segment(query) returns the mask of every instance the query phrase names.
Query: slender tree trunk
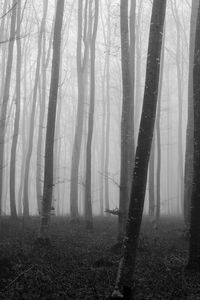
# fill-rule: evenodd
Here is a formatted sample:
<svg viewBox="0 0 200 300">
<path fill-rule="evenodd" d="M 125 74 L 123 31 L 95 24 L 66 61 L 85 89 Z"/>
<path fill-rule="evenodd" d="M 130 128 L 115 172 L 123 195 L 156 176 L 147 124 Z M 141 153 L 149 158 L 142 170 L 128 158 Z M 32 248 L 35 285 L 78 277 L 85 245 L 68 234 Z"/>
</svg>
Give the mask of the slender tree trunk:
<svg viewBox="0 0 200 300">
<path fill-rule="evenodd" d="M 47 120 L 47 127 L 45 149 L 45 157 L 44 180 L 43 194 L 42 207 L 41 221 L 40 230 L 40 237 L 44 238 L 48 237 L 52 199 L 53 185 L 54 187 L 53 176 L 54 140 L 55 125 L 56 113 L 57 101 L 58 85 L 59 79 L 60 57 L 61 34 L 63 18 L 64 10 L 64 0 L 58 0 L 57 3 L 55 22 L 54 30 L 53 45 L 52 71 L 51 76 L 50 90 L 48 111 Z"/>
<path fill-rule="evenodd" d="M 107 14 L 108 12 L 107 21 L 107 31 L 106 60 L 106 102 L 107 104 L 106 109 L 107 107 L 106 116 L 106 132 L 105 151 L 105 208 L 106 212 L 110 208 L 109 201 L 109 178 L 108 180 L 109 170 L 110 150 L 110 59 L 111 39 L 111 26 L 110 21 L 111 1 L 109 0 L 107 6 Z"/>
<path fill-rule="evenodd" d="M 153 135 L 156 112 L 159 78 L 160 61 L 161 53 L 163 29 L 166 9 L 166 0 L 161 1 L 159 0 L 154 0 L 153 3 L 150 31 L 148 52 L 147 57 L 147 64 L 145 88 L 142 113 L 137 147 L 136 151 L 131 194 L 127 224 L 122 250 L 122 257 L 119 264 L 115 288 L 112 297 L 115 299 L 121 299 L 124 295 L 124 299 L 133 299 L 132 290 L 132 280 L 133 272 L 135 268 L 136 254 L 143 211 L 148 169 L 148 165 Z"/>
<path fill-rule="evenodd" d="M 52 39 L 50 36 L 49 47 L 49 48 L 46 56 L 46 16 L 44 19 L 43 30 L 42 51 L 42 73 L 41 71 L 42 79 L 42 88 L 41 86 L 42 91 L 40 104 L 39 121 L 38 139 L 37 146 L 37 160 L 36 181 L 36 189 L 37 197 L 38 211 L 40 215 L 41 213 L 42 189 L 43 185 L 42 184 L 42 173 L 43 175 L 42 166 L 42 161 L 43 163 L 42 155 L 43 151 L 44 121 L 45 117 L 46 91 L 46 80 L 47 82 L 46 75 L 47 77 L 46 72 L 49 62 L 49 58 L 48 54 L 52 44 Z M 44 1 L 43 2 L 43 13 L 46 14 L 48 9 L 48 1 L 46 0 Z"/>
<path fill-rule="evenodd" d="M 192 193 L 193 166 L 193 130 L 194 125 L 193 100 L 193 63 L 195 43 L 195 39 L 196 23 L 199 5 L 199 1 L 193 0 L 192 3 L 191 13 L 190 30 L 190 35 L 189 58 L 189 68 L 188 91 L 188 119 L 187 124 L 186 141 L 185 164 L 184 188 L 184 217 L 185 223 L 188 228 L 190 219 L 190 205 Z"/>
<path fill-rule="evenodd" d="M 154 216 L 155 210 L 155 175 L 154 176 L 155 172 L 155 137 L 153 137 L 151 151 L 149 166 L 149 216 Z"/>
<path fill-rule="evenodd" d="M 86 151 L 86 174 L 85 197 L 85 212 L 86 228 L 89 229 L 93 229 L 92 210 L 91 184 L 91 177 L 92 169 L 91 165 L 92 165 L 91 161 L 92 151 L 92 139 L 93 135 L 94 119 L 95 97 L 95 53 L 96 39 L 98 23 L 99 5 L 99 0 L 95 0 L 95 10 L 94 23 L 91 41 L 90 51 L 91 55 L 90 72 L 90 106 L 89 110 L 88 127 L 88 133 Z"/>
<path fill-rule="evenodd" d="M 78 104 L 76 120 L 76 124 L 74 141 L 72 153 L 71 175 L 70 194 L 70 202 L 71 220 L 76 222 L 78 218 L 78 186 L 79 166 L 81 149 L 83 132 L 84 116 L 85 85 L 84 87 L 85 80 L 83 79 L 86 75 L 87 66 L 88 58 L 88 42 L 90 35 L 89 29 L 87 32 L 88 14 L 88 0 L 85 1 L 84 20 L 84 27 L 83 24 L 83 0 L 78 0 L 78 23 L 77 46 L 77 50 L 76 54 L 77 62 L 78 91 Z M 82 59 L 82 41 L 85 47 L 84 52 Z"/>
<path fill-rule="evenodd" d="M 158 100 L 156 120 L 156 124 L 157 142 L 157 164 L 156 181 L 157 185 L 156 194 L 156 201 L 157 199 L 156 206 L 156 219 L 158 222 L 160 217 L 161 203 L 161 194 L 160 190 L 161 188 L 160 184 L 161 178 L 161 134 L 160 129 L 161 109 L 161 100 L 162 96 L 163 76 L 164 64 L 165 44 L 165 27 L 164 29 L 162 45 L 162 49 L 160 67 L 160 74 L 158 92 Z"/>
<path fill-rule="evenodd" d="M 12 5 L 13 7 L 12 12 L 10 30 L 10 38 L 8 48 L 8 53 L 6 71 L 4 88 L 3 99 L 1 107 L 0 122 L 0 209 L 2 205 L 3 189 L 3 177 L 4 165 L 3 167 L 4 161 L 5 136 L 6 132 L 7 110 L 9 99 L 10 86 L 11 76 L 12 65 L 13 59 L 13 50 L 14 44 L 15 30 L 17 2 L 16 0 L 12 0 Z M 16 214 L 16 210 L 14 206 L 12 206 L 12 214 L 14 215 Z"/>
<path fill-rule="evenodd" d="M 15 217 L 17 216 L 16 209 L 16 184 L 15 180 L 16 176 L 16 155 L 19 132 L 20 113 L 21 91 L 21 41 L 18 37 L 17 42 L 17 58 L 16 79 L 16 102 L 15 113 L 14 130 L 12 144 L 11 148 L 10 169 L 10 199 L 11 217 Z M 21 0 L 18 0 L 17 9 L 17 31 L 16 35 L 20 38 L 21 8 Z"/>
<path fill-rule="evenodd" d="M 28 148 L 26 156 L 25 168 L 24 183 L 23 197 L 24 213 L 24 217 L 28 217 L 29 215 L 29 179 L 30 165 L 33 147 L 34 127 L 35 116 L 37 97 L 38 85 L 40 73 L 40 67 L 42 48 L 42 39 L 43 33 L 45 28 L 44 28 L 47 11 L 48 10 L 43 10 L 43 16 L 41 24 L 40 33 L 38 39 L 38 44 L 37 61 L 35 75 L 35 79 L 33 92 L 33 96 L 32 103 L 30 120 L 29 131 L 29 137 Z M 42 3 L 45 5 L 45 2 Z"/>
</svg>

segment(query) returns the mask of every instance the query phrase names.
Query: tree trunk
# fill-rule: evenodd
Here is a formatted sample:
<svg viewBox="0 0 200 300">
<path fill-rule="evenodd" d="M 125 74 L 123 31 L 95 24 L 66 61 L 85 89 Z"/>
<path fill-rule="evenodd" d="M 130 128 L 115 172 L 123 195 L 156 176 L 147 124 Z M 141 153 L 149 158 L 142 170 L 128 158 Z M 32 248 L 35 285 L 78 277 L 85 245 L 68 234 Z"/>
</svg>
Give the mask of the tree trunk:
<svg viewBox="0 0 200 300">
<path fill-rule="evenodd" d="M 132 292 L 132 279 L 136 258 L 136 252 L 138 244 L 139 234 L 142 218 L 147 179 L 148 165 L 154 128 L 156 113 L 157 100 L 159 80 L 160 59 L 161 55 L 162 38 L 165 15 L 166 7 L 166 0 L 161 1 L 159 0 L 154 0 L 153 3 L 150 31 L 148 52 L 147 57 L 147 64 L 145 88 L 142 113 L 139 133 L 134 166 L 132 186 L 126 232 L 123 243 L 122 251 L 122 257 L 119 264 L 115 288 L 112 297 L 115 299 L 119 299 L 124 296 L 127 299 L 133 299 Z"/>
<path fill-rule="evenodd" d="M 132 162 L 134 150 L 133 136 L 134 130 L 133 126 L 134 112 L 133 108 L 134 104 L 133 90 L 134 82 L 132 82 L 132 75 L 130 68 L 130 49 L 129 40 L 128 17 L 128 0 L 121 0 L 120 9 L 120 16 L 121 38 L 121 51 L 122 73 L 123 97 L 122 107 L 121 128 L 121 160 L 120 183 L 120 189 L 119 212 L 118 240 L 121 240 L 124 234 L 129 201 L 130 195 L 130 191 L 132 168 Z M 133 64 L 131 67 L 134 68 Z M 131 44 L 132 48 L 134 46 Z"/>
<path fill-rule="evenodd" d="M 184 188 L 184 218 L 186 226 L 188 227 L 190 222 L 190 206 L 192 191 L 193 168 L 193 129 L 194 125 L 193 100 L 193 61 L 194 57 L 195 39 L 196 23 L 199 5 L 199 1 L 193 0 L 192 2 L 191 15 L 190 26 L 189 59 L 189 68 L 188 91 L 188 119 L 187 124 L 186 141 L 185 164 Z"/>
<path fill-rule="evenodd" d="M 98 23 L 99 5 L 99 0 L 95 0 L 95 9 L 94 22 L 92 35 L 91 39 L 90 54 L 91 52 L 90 74 L 90 106 L 89 110 L 88 127 L 88 133 L 86 151 L 86 173 L 85 196 L 85 212 L 86 228 L 89 229 L 93 229 L 92 208 L 91 185 L 91 176 L 92 170 L 91 165 L 92 147 L 92 139 L 93 135 L 94 119 L 95 97 L 95 53 L 96 39 Z"/>
<path fill-rule="evenodd" d="M 187 268 L 191 270 L 200 271 L 200 118 L 199 120 L 200 112 L 200 38 L 199 40 L 200 32 L 200 7 L 199 5 L 196 29 L 195 47 L 194 56 L 193 83 L 193 94 L 194 116 L 194 127 L 193 144 L 194 150 L 193 165 L 193 177 L 192 188 L 191 209 L 190 232 L 189 258 Z"/>
<path fill-rule="evenodd" d="M 164 64 L 165 44 L 165 27 L 164 29 L 162 45 L 161 59 L 160 66 L 160 74 L 158 92 L 158 100 L 156 120 L 156 124 L 157 142 L 157 166 L 156 181 L 157 185 L 156 194 L 156 201 L 157 199 L 156 206 L 156 219 L 158 222 L 160 217 L 161 203 L 160 183 L 161 179 L 161 137 L 160 128 L 161 108 L 161 99 L 162 95 L 163 75 Z"/>
<path fill-rule="evenodd" d="M 59 79 L 60 57 L 61 34 L 63 18 L 64 10 L 64 0 L 58 0 L 57 4 L 54 29 L 53 46 L 52 70 L 51 77 L 50 89 L 47 121 L 46 141 L 45 146 L 45 157 L 44 180 L 43 194 L 42 205 L 42 209 L 40 231 L 40 237 L 44 238 L 48 237 L 49 231 L 50 216 L 51 212 L 52 196 L 53 188 L 54 184 L 53 179 L 53 170 L 54 148 L 54 137 L 55 127 L 56 111 L 57 103 L 58 85 Z"/>
<path fill-rule="evenodd" d="M 46 59 L 46 16 L 48 8 L 48 1 L 46 0 L 44 1 L 43 2 L 43 29 L 42 50 L 42 65 L 41 63 L 42 69 L 41 75 L 42 79 L 42 88 L 40 105 L 39 120 L 38 140 L 37 143 L 37 160 L 36 181 L 36 189 L 37 199 L 38 209 L 38 213 L 41 214 L 42 189 L 42 166 L 43 159 L 42 158 L 43 143 L 44 121 L 45 115 L 46 93 L 46 71 L 49 63 L 48 54 Z M 50 50 L 52 44 L 52 40 L 50 36 L 49 47 Z M 49 54 L 49 49 L 48 52 Z"/>
<path fill-rule="evenodd" d="M 4 161 L 5 136 L 6 132 L 7 114 L 7 110 L 9 99 L 10 84 L 11 78 L 11 74 L 13 58 L 13 51 L 15 34 L 16 12 L 17 2 L 18 1 L 14 0 L 12 2 L 12 8 L 13 6 L 12 12 L 10 30 L 10 38 L 8 48 L 8 53 L 6 71 L 4 89 L 3 98 L 1 107 L 0 122 L 0 210 L 2 205 L 3 189 L 3 177 L 4 165 L 3 167 Z M 16 210 L 15 206 L 12 205 L 12 214 L 16 216 Z"/>
<path fill-rule="evenodd" d="M 25 168 L 24 183 L 23 197 L 24 213 L 24 217 L 28 217 L 29 215 L 29 179 L 30 165 L 33 147 L 34 127 L 35 116 L 37 97 L 38 86 L 40 71 L 40 67 L 42 48 L 42 39 L 44 28 L 47 11 L 48 10 L 44 10 L 43 13 L 43 17 L 42 19 L 40 31 L 38 39 L 38 48 L 37 59 L 35 75 L 35 79 L 33 93 L 32 105 L 31 110 L 29 133 L 29 137 L 28 148 L 26 156 Z"/>
<path fill-rule="evenodd" d="M 84 83 L 86 83 L 84 79 L 86 75 L 87 66 L 88 60 L 88 42 L 90 35 L 89 29 L 87 32 L 88 14 L 88 0 L 86 0 L 85 5 L 84 18 L 85 16 L 84 23 L 84 29 L 83 26 L 83 0 L 78 0 L 78 23 L 77 46 L 77 50 L 76 54 L 77 64 L 78 89 L 78 104 L 76 120 L 76 124 L 74 141 L 72 153 L 71 175 L 70 194 L 70 202 L 71 220 L 76 222 L 79 216 L 78 213 L 78 186 L 79 166 L 81 149 L 83 132 L 84 116 L 85 87 Z M 82 42 L 85 47 L 84 51 L 83 58 L 82 57 Z"/>
<path fill-rule="evenodd" d="M 16 209 L 16 180 L 15 182 L 16 174 L 16 154 L 18 141 L 19 131 L 20 114 L 21 98 L 21 41 L 19 37 L 20 37 L 21 13 L 21 0 L 18 0 L 17 9 L 17 30 L 16 34 L 17 38 L 17 57 L 16 78 L 16 101 L 14 126 L 14 130 L 11 148 L 10 167 L 10 205 L 11 217 L 15 217 L 17 216 Z"/>
<path fill-rule="evenodd" d="M 149 216 L 154 216 L 155 210 L 155 137 L 153 137 L 151 150 L 149 166 Z"/>
</svg>

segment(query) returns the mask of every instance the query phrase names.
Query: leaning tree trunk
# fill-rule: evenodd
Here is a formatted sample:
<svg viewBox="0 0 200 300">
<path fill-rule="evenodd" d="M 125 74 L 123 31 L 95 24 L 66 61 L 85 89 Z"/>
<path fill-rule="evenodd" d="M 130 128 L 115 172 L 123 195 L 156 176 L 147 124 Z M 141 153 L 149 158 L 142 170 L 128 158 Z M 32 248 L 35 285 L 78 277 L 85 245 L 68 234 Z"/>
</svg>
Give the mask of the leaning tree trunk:
<svg viewBox="0 0 200 300">
<path fill-rule="evenodd" d="M 199 5 L 196 29 L 195 47 L 194 56 L 193 83 L 193 94 L 194 116 L 194 120 L 193 145 L 194 149 L 193 164 L 193 174 L 191 206 L 190 234 L 189 259 L 188 263 L 187 268 L 191 270 L 200 271 L 200 118 L 199 120 L 200 112 L 200 38 L 199 40 L 200 32 L 200 7 Z"/>
<path fill-rule="evenodd" d="M 94 119 L 95 97 L 95 53 L 96 39 L 98 23 L 99 5 L 99 0 L 95 0 L 95 12 L 93 30 L 91 39 L 90 54 L 91 52 L 90 74 L 90 106 L 89 110 L 88 127 L 88 133 L 86 151 L 86 174 L 85 195 L 85 212 L 86 228 L 89 229 L 93 229 L 92 208 L 91 186 L 91 176 L 92 168 L 91 170 L 92 143 L 93 131 L 94 123 Z"/>
<path fill-rule="evenodd" d="M 16 12 L 16 10 L 17 2 L 18 1 L 14 0 L 12 2 L 12 8 L 13 6 L 12 12 L 10 30 L 10 38 L 8 48 L 8 53 L 6 71 L 5 79 L 4 88 L 3 98 L 1 106 L 0 123 L 0 211 L 2 206 L 3 186 L 3 177 L 4 165 L 3 167 L 4 159 L 5 137 L 6 132 L 7 114 L 7 110 L 9 99 L 10 84 L 11 78 L 11 74 L 13 58 L 13 51 L 15 35 Z M 12 209 L 11 214 L 16 215 L 16 209 L 13 205 L 11 208 Z"/>
<path fill-rule="evenodd" d="M 120 16 L 121 38 L 121 54 L 122 74 L 123 96 L 122 110 L 121 125 L 121 160 L 120 183 L 119 215 L 118 238 L 120 241 L 123 236 L 125 228 L 127 214 L 130 195 L 131 176 L 132 166 L 132 153 L 134 153 L 133 135 L 134 131 L 133 124 L 134 113 L 133 108 L 133 89 L 132 87 L 134 83 L 131 79 L 132 75 L 130 68 L 130 53 L 128 20 L 128 0 L 121 0 L 120 7 Z"/>
<path fill-rule="evenodd" d="M 64 0 L 58 0 L 57 3 L 55 22 L 54 30 L 53 47 L 53 51 L 52 68 L 50 88 L 49 101 L 47 120 L 47 127 L 45 149 L 45 157 L 44 180 L 43 194 L 42 205 L 41 222 L 40 229 L 40 236 L 45 239 L 48 235 L 48 232 L 50 220 L 51 209 L 53 186 L 54 186 L 53 177 L 53 169 L 54 147 L 54 137 L 55 127 L 56 111 L 57 103 L 58 85 L 59 79 L 60 57 L 61 34 L 63 18 L 64 10 Z"/>
<path fill-rule="evenodd" d="M 185 163 L 184 186 L 184 216 L 185 224 L 188 228 L 190 220 L 190 206 L 192 191 L 192 187 L 193 165 L 193 131 L 194 123 L 193 125 L 194 120 L 193 111 L 193 63 L 195 43 L 195 39 L 196 23 L 199 5 L 199 1 L 193 0 L 192 3 L 191 13 L 190 30 L 190 35 L 189 58 L 189 68 L 188 91 L 188 118 L 187 125 L 186 142 Z"/>
<path fill-rule="evenodd" d="M 118 299 L 124 297 L 124 299 L 133 299 L 132 290 L 132 280 L 133 272 L 135 268 L 136 254 L 143 211 L 148 169 L 148 165 L 154 128 L 156 113 L 157 99 L 159 80 L 160 59 L 161 55 L 162 39 L 166 7 L 166 0 L 161 1 L 159 0 L 154 0 L 153 3 L 150 31 L 148 52 L 147 57 L 147 64 L 145 88 L 142 113 L 137 147 L 136 151 L 131 194 L 128 217 L 127 221 L 126 234 L 124 238 L 122 250 L 122 256 L 119 265 L 115 288 L 111 298 Z"/>
</svg>

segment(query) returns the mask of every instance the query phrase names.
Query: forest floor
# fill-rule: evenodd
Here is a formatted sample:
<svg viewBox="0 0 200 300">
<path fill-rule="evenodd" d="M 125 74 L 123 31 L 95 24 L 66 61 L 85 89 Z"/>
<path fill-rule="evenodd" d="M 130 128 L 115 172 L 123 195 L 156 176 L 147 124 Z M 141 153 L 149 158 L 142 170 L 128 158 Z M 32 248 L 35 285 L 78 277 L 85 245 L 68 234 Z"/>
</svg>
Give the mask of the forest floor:
<svg viewBox="0 0 200 300">
<path fill-rule="evenodd" d="M 51 227 L 51 244 L 41 245 L 36 242 L 39 220 L 38 218 L 32 218 L 25 224 L 22 220 L 12 221 L 8 218 L 2 218 L 0 226 L 0 299 L 40 300 L 45 299 L 53 300 L 60 299 L 90 300 L 106 299 L 112 292 L 121 251 L 112 247 L 116 243 L 117 229 L 117 218 L 113 217 L 108 218 L 95 218 L 95 228 L 93 232 L 86 231 L 84 222 L 74 225 L 70 224 L 69 219 L 53 217 Z M 158 299 L 184 299 L 195 300 L 200 299 L 200 275 L 184 273 L 184 268 L 187 262 L 188 252 L 188 242 L 183 234 L 183 223 L 181 219 L 173 218 L 163 218 L 160 222 L 158 229 L 155 229 L 149 219 L 145 218 L 142 229 L 137 258 L 137 265 L 134 277 L 134 286 L 135 300 Z"/>
</svg>

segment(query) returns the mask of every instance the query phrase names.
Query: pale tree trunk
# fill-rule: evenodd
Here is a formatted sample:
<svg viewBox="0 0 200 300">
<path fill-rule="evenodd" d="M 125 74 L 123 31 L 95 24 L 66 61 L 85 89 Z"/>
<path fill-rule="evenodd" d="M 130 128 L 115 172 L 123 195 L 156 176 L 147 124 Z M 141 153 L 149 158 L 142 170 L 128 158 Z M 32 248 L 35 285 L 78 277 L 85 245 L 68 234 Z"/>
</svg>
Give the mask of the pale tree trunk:
<svg viewBox="0 0 200 300">
<path fill-rule="evenodd" d="M 42 208 L 40 230 L 40 237 L 44 238 L 48 237 L 49 232 L 50 216 L 51 212 L 52 196 L 54 183 L 53 180 L 53 171 L 54 149 L 54 138 L 55 128 L 56 110 L 57 104 L 58 84 L 59 80 L 60 58 L 61 35 L 64 9 L 64 0 L 58 0 L 57 3 L 55 21 L 54 29 L 53 46 L 53 50 L 52 67 L 50 88 L 49 101 L 47 119 L 46 144 L 45 142 L 45 156 L 44 179 L 43 195 L 42 204 Z"/>
<path fill-rule="evenodd" d="M 140 118 L 141 109 L 142 95 L 142 89 L 141 85 L 142 72 L 141 68 L 142 60 L 142 39 L 141 35 L 142 27 L 142 14 L 143 4 L 143 0 L 140 0 L 138 4 L 138 10 L 136 22 L 136 35 L 135 33 L 136 40 L 135 44 L 136 46 L 135 50 L 136 52 L 136 56 L 135 54 L 136 61 L 135 66 L 136 64 L 135 79 L 135 107 L 134 112 L 135 118 L 135 141 L 138 134 L 138 130 Z"/>
<path fill-rule="evenodd" d="M 42 53 L 42 39 L 47 11 L 43 9 L 43 17 L 42 19 L 40 31 L 38 39 L 38 44 L 37 61 L 36 65 L 35 78 L 33 91 L 33 95 L 30 120 L 29 126 L 29 130 L 28 147 L 25 162 L 24 185 L 23 194 L 24 217 L 28 217 L 29 215 L 29 179 L 30 165 L 33 147 L 34 127 L 35 116 L 37 97 L 38 86 L 40 73 L 41 51 Z M 45 1 L 43 3 L 45 6 Z"/>
<path fill-rule="evenodd" d="M 181 59 L 181 44 L 180 21 L 175 1 L 174 6 L 172 2 L 171 1 L 172 13 L 174 14 L 174 18 L 176 26 L 176 69 L 177 73 L 178 95 L 178 147 L 177 151 L 178 161 L 177 169 L 178 179 L 178 191 L 179 197 L 178 201 L 181 203 L 181 207 L 183 210 L 183 145 L 182 130 L 183 118 L 183 114 L 182 110 L 183 104 L 183 95 L 182 88 L 183 90 L 182 81 L 181 67 L 182 63 L 180 57 Z"/>
<path fill-rule="evenodd" d="M 149 170 L 149 216 L 154 216 L 155 212 L 155 134 L 152 141 L 151 153 L 150 155 Z"/>
<path fill-rule="evenodd" d="M 106 130 L 105 151 L 105 211 L 109 210 L 110 207 L 109 202 L 109 183 L 108 179 L 109 175 L 110 145 L 110 60 L 111 40 L 111 26 L 110 21 L 111 1 L 109 0 L 107 4 L 107 31 L 106 52 L 106 104 L 107 102 L 106 109 Z"/>
<path fill-rule="evenodd" d="M 146 187 L 148 169 L 148 165 L 150 153 L 156 115 L 157 98 L 158 92 L 160 63 L 162 42 L 162 37 L 166 7 L 166 0 L 161 1 L 159 0 L 154 0 L 153 3 L 150 31 L 148 52 L 147 57 L 147 64 L 145 88 L 142 113 L 137 147 L 136 151 L 131 194 L 128 217 L 127 221 L 126 234 L 123 241 L 122 254 L 119 265 L 115 288 L 111 298 L 118 299 L 124 297 L 124 299 L 133 299 L 132 288 L 133 273 L 135 268 L 136 256 L 136 252 L 138 244 L 139 234 L 141 225 Z"/>
<path fill-rule="evenodd" d="M 49 62 L 49 59 L 50 55 L 49 55 L 52 43 L 52 34 L 51 34 L 49 42 L 49 47 L 46 55 L 46 18 L 44 18 L 43 30 L 42 49 L 42 59 L 41 68 L 42 66 L 41 79 L 42 82 L 41 87 L 42 90 L 41 95 L 40 107 L 39 118 L 39 128 L 38 132 L 37 151 L 37 160 L 36 181 L 36 189 L 37 199 L 38 209 L 39 215 L 41 212 L 42 190 L 42 165 L 43 161 L 42 157 L 43 149 L 44 123 L 45 115 L 46 93 L 46 84 L 47 78 L 46 80 L 47 75 L 46 74 Z M 48 6 L 48 1 L 46 0 L 44 1 L 43 2 L 43 12 L 47 14 Z"/>
<path fill-rule="evenodd" d="M 90 51 L 91 60 L 90 65 L 90 102 L 88 122 L 88 133 L 86 151 L 86 173 L 85 196 L 85 214 L 86 228 L 89 229 L 93 229 L 92 208 L 91 184 L 92 164 L 92 142 L 94 123 L 94 119 L 95 97 L 95 53 L 96 39 L 98 23 L 99 5 L 99 0 L 95 0 L 95 7 L 94 22 L 91 40 Z"/>
<path fill-rule="evenodd" d="M 186 226 L 188 227 L 190 222 L 190 206 L 192 191 L 193 164 L 193 129 L 194 125 L 193 100 L 193 63 L 195 43 L 195 39 L 196 23 L 199 5 L 199 1 L 193 0 L 192 2 L 191 15 L 190 26 L 189 59 L 189 68 L 188 91 L 188 118 L 187 123 L 186 142 L 185 163 L 184 186 L 184 218 Z"/>
<path fill-rule="evenodd" d="M 12 144 L 11 148 L 10 169 L 10 201 L 11 217 L 15 217 L 17 216 L 16 209 L 16 180 L 15 182 L 16 174 L 16 154 L 18 141 L 19 131 L 20 114 L 21 98 L 21 44 L 20 35 L 21 12 L 21 0 L 18 0 L 17 9 L 17 30 L 16 35 L 18 39 L 17 40 L 17 57 L 16 78 L 16 100 L 15 113 L 14 130 Z"/>
<path fill-rule="evenodd" d="M 134 113 L 134 98 L 133 94 L 134 78 L 131 77 L 135 75 L 131 71 L 130 66 L 134 69 L 134 65 L 130 64 L 130 49 L 132 50 L 133 45 L 131 43 L 131 49 L 129 39 L 128 16 L 128 0 L 121 0 L 120 9 L 120 16 L 121 38 L 121 51 L 122 73 L 123 95 L 122 109 L 121 126 L 121 159 L 120 182 L 120 188 L 119 211 L 119 218 L 118 235 L 118 239 L 121 240 L 123 236 L 125 228 L 127 214 L 130 194 L 130 190 L 133 159 L 134 148 L 133 137 L 134 129 L 133 125 Z M 131 57 L 133 61 L 135 57 Z"/>
<path fill-rule="evenodd" d="M 80 0 L 78 2 L 78 23 L 77 46 L 76 58 L 77 66 L 78 88 L 78 103 L 76 120 L 76 124 L 74 140 L 72 154 L 71 175 L 70 194 L 70 206 L 71 218 L 72 222 L 76 222 L 79 216 L 78 211 L 78 188 L 79 166 L 81 149 L 83 132 L 84 118 L 84 112 L 85 90 L 85 86 L 84 86 L 87 67 L 88 61 L 88 52 L 89 48 L 88 46 L 88 42 L 90 35 L 90 29 L 87 30 L 88 18 L 88 0 L 85 1 L 84 18 L 83 17 L 83 7 L 84 1 Z M 82 42 L 84 45 L 84 53 L 82 58 Z M 83 24 L 83 18 L 84 20 L 84 27 Z"/>
<path fill-rule="evenodd" d="M 21 132 L 20 137 L 21 135 L 22 153 L 22 157 L 20 175 L 20 184 L 18 194 L 18 215 L 22 216 L 23 212 L 22 201 L 23 193 L 24 181 L 25 161 L 23 158 L 25 157 L 26 153 L 26 143 L 27 139 L 26 134 L 26 128 L 27 112 L 28 108 L 26 104 L 26 101 L 24 101 L 23 106 L 22 115 L 21 113 L 22 119 L 21 128 Z M 23 77 L 24 75 L 23 84 L 23 91 L 24 99 L 27 99 L 27 52 L 25 48 L 24 54 L 24 58 Z"/>
<path fill-rule="evenodd" d="M 161 188 L 160 184 L 161 178 L 161 134 L 160 129 L 161 109 L 161 100 L 162 96 L 163 76 L 164 63 L 165 45 L 165 27 L 164 29 L 162 47 L 161 59 L 160 66 L 160 74 L 158 92 L 158 99 L 156 121 L 156 126 L 157 146 L 157 163 L 156 182 L 157 187 L 156 190 L 156 221 L 159 221 L 160 216 L 161 204 L 161 194 L 160 190 Z"/>
<path fill-rule="evenodd" d="M 8 46 L 8 53 L 6 71 L 4 87 L 3 99 L 2 101 L 0 119 L 0 209 L 2 205 L 3 189 L 3 177 L 4 165 L 3 167 L 4 161 L 5 136 L 6 132 L 7 114 L 7 110 L 9 99 L 10 86 L 11 76 L 12 65 L 13 59 L 13 52 L 15 33 L 16 14 L 17 6 L 17 2 L 18 1 L 14 0 L 12 2 L 12 7 L 13 7 L 11 15 L 10 34 L 10 38 Z M 12 207 L 13 211 L 12 212 L 15 216 L 16 212 L 16 211 L 15 207 Z"/>
</svg>

